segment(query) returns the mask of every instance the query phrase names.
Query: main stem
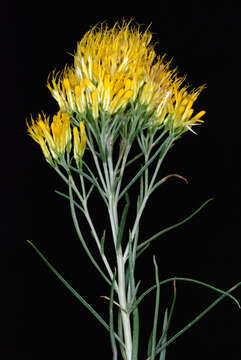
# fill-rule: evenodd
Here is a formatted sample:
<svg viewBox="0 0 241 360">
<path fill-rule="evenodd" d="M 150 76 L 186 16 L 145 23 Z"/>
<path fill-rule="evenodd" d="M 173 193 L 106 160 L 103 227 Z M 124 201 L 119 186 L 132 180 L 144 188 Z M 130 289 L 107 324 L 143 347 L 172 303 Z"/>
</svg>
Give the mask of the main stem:
<svg viewBox="0 0 241 360">
<path fill-rule="evenodd" d="M 119 303 L 122 309 L 126 310 L 127 308 L 126 293 L 125 274 L 125 270 L 124 259 L 121 248 L 117 251 L 117 259 L 118 281 L 118 287 L 119 291 L 118 293 Z M 124 341 L 126 348 L 126 358 L 127 360 L 131 360 L 132 354 L 132 337 L 131 333 L 130 316 L 125 311 L 121 310 L 122 321 L 123 327 L 124 337 Z"/>
<path fill-rule="evenodd" d="M 130 319 L 130 315 L 126 312 L 127 308 L 127 303 L 126 288 L 127 290 L 125 275 L 125 263 L 121 245 L 120 245 L 118 249 L 116 248 L 117 269 L 118 283 L 118 296 L 119 304 L 121 308 L 121 316 L 123 328 L 125 348 L 126 360 L 131 360 L 132 356 L 132 339 Z M 118 210 L 117 212 L 118 201 L 116 195 L 116 188 L 114 189 L 115 178 L 115 174 L 113 170 L 112 154 L 110 151 L 110 155 L 108 159 L 108 172 L 105 166 L 106 183 L 109 188 L 108 194 L 109 200 L 109 213 L 112 231 L 114 243 L 116 247 L 119 227 L 118 220 Z"/>
<path fill-rule="evenodd" d="M 121 245 L 120 245 L 119 249 L 116 249 L 117 268 L 118 280 L 118 294 L 119 304 L 121 308 L 121 315 L 123 327 L 125 348 L 126 356 L 126 360 L 131 360 L 132 354 L 132 338 L 131 331 L 130 316 L 126 313 L 127 307 L 126 287 L 125 270 L 125 263 Z M 118 227 L 117 212 L 117 207 L 116 203 L 113 199 L 113 195 L 110 195 L 109 202 L 109 213 L 111 224 L 114 241 L 115 245 L 117 242 Z"/>
</svg>

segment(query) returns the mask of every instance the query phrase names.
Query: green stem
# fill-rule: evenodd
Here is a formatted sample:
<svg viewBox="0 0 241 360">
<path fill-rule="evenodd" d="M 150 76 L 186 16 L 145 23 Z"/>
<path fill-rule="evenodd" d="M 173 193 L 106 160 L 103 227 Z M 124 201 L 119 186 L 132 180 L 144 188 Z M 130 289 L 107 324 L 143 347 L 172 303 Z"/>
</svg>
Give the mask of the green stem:
<svg viewBox="0 0 241 360">
<path fill-rule="evenodd" d="M 125 273 L 125 269 L 122 252 L 120 247 L 117 252 L 117 258 L 118 280 L 118 286 L 119 290 L 118 295 L 119 299 L 119 303 L 122 309 L 127 310 L 126 291 Z M 121 311 L 122 320 L 125 344 L 126 356 L 126 360 L 131 360 L 132 354 L 132 337 L 131 332 L 130 319 L 129 314 L 125 311 Z"/>
<path fill-rule="evenodd" d="M 122 182 L 124 171 L 126 167 L 126 164 L 128 156 L 131 146 L 129 143 L 126 146 L 123 157 L 121 165 L 120 173 L 119 176 L 119 180 L 116 189 L 116 193 L 115 195 L 116 199 L 114 199 L 118 202 L 120 190 Z M 115 177 L 117 173 L 116 171 L 115 175 Z"/>
<path fill-rule="evenodd" d="M 168 137 L 166 140 L 167 143 L 162 154 L 158 160 L 157 164 L 155 168 L 154 175 L 153 173 L 150 183 L 151 184 L 147 184 L 148 180 L 148 172 L 147 174 L 148 167 L 144 166 L 145 170 L 145 194 L 142 201 L 141 206 L 139 207 L 133 227 L 131 235 L 131 239 L 132 241 L 134 237 L 142 215 L 150 195 L 153 187 L 161 165 L 168 151 L 172 145 L 172 144 L 174 140 L 171 136 L 170 140 Z M 128 251 L 129 249 L 127 245 L 125 252 L 124 257 L 125 262 L 128 256 Z M 148 157 L 147 156 L 145 165 L 149 163 Z"/>
<path fill-rule="evenodd" d="M 82 187 L 83 199 L 82 205 L 84 210 L 84 214 L 89 225 L 93 236 L 97 245 L 97 247 L 99 251 L 103 261 L 111 279 L 113 279 L 113 273 L 111 269 L 107 259 L 102 250 L 101 243 L 99 238 L 97 234 L 91 218 L 89 212 L 87 204 L 87 198 L 85 189 L 85 185 L 84 180 L 82 176 L 80 176 L 81 186 Z M 115 289 L 117 292 L 118 288 L 116 282 L 115 283 Z M 75 184 L 73 179 L 72 176 L 70 176 L 72 180 L 71 183 Z"/>
<path fill-rule="evenodd" d="M 113 279 L 110 294 L 109 311 L 110 323 L 109 328 L 110 326 L 110 339 L 112 347 L 113 355 L 113 360 L 117 360 L 117 348 L 115 339 L 114 324 L 113 308 L 114 292 L 114 287 L 116 275 L 116 270 L 113 276 L 113 277 Z"/>
<path fill-rule="evenodd" d="M 95 155 L 95 150 L 93 149 L 91 150 L 92 154 L 95 164 L 96 168 L 102 184 L 105 194 L 106 194 L 107 190 L 107 186 L 105 182 L 104 178 L 102 174 L 102 172 L 100 168 L 99 161 L 96 154 Z"/>
<path fill-rule="evenodd" d="M 111 285 L 111 282 L 106 276 L 100 268 L 99 266 L 91 254 L 84 240 L 81 232 L 79 226 L 75 210 L 75 207 L 73 201 L 72 187 L 69 180 L 69 191 L 70 205 L 71 213 L 75 228 L 80 241 L 81 241 L 83 247 L 91 261 L 96 268 L 97 269 L 108 284 Z"/>
<path fill-rule="evenodd" d="M 152 156 L 132 179 L 129 183 L 122 191 L 119 196 L 118 201 L 122 198 L 127 190 L 135 183 L 145 170 L 155 159 L 160 153 L 162 150 L 162 146 L 166 143 L 168 139 L 166 139 L 163 144 L 159 148 Z"/>
<path fill-rule="evenodd" d="M 113 169 L 112 151 L 109 151 L 108 161 L 104 165 L 107 187 L 107 192 L 109 204 L 109 207 L 108 207 L 113 237 L 113 241 L 115 246 L 117 266 L 118 286 L 118 294 L 119 304 L 121 309 L 121 316 L 123 327 L 124 340 L 125 344 L 125 348 L 126 360 L 131 360 L 132 352 L 132 341 L 130 319 L 129 315 L 127 312 L 126 285 L 125 272 L 125 266 L 123 257 L 121 243 L 118 248 L 116 248 L 119 229 L 118 221 L 117 208 L 118 201 L 117 200 L 115 190 L 115 175 Z"/>
<path fill-rule="evenodd" d="M 129 254 L 130 252 L 129 261 L 129 291 L 130 289 L 129 295 L 128 308 L 132 302 L 136 300 L 136 295 L 138 287 L 138 284 L 136 287 L 135 285 L 134 270 L 135 252 L 133 255 L 132 248 L 132 243 L 133 242 L 129 241 Z M 139 335 L 139 313 L 138 308 L 137 306 L 133 312 L 133 326 L 132 347 L 132 360 L 137 360 L 138 358 Z"/>
</svg>

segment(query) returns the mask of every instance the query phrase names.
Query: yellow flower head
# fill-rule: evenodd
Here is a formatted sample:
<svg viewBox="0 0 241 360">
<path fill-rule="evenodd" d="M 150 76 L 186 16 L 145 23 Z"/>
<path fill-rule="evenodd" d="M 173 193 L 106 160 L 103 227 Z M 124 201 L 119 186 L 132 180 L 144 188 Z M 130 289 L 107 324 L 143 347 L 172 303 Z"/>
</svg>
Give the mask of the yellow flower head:
<svg viewBox="0 0 241 360">
<path fill-rule="evenodd" d="M 70 117 L 67 113 L 63 113 L 59 111 L 57 114 L 53 116 L 53 121 L 51 125 L 51 128 L 54 142 L 55 146 L 55 149 L 54 149 L 57 154 L 64 155 L 66 149 L 69 154 L 71 150 L 71 138 L 70 121 Z"/>
<path fill-rule="evenodd" d="M 44 120 L 42 120 L 42 118 L 40 114 L 38 115 L 38 119 L 36 122 L 31 116 L 31 124 L 27 123 L 28 132 L 31 137 L 40 145 L 44 155 L 46 159 L 49 163 L 52 163 L 52 159 L 47 143 L 46 137 L 44 133 L 45 129 L 49 129 L 49 118 L 46 118 L 45 114 L 44 116 Z"/>
<path fill-rule="evenodd" d="M 43 115 L 39 114 L 36 121 L 31 117 L 31 124 L 27 123 L 28 131 L 30 135 L 36 142 L 40 144 L 42 150 L 47 161 L 53 165 L 53 159 L 57 161 L 60 157 L 64 155 L 66 150 L 69 153 L 71 150 L 71 140 L 70 119 L 69 115 L 60 111 L 52 117 L 54 118 L 50 126 L 49 122 L 49 118 L 44 113 Z"/>
<path fill-rule="evenodd" d="M 103 25 L 98 28 L 96 26 L 86 33 L 82 39 L 78 44 L 76 53 L 74 57 L 74 67 L 66 67 L 62 73 L 57 75 L 53 74 L 47 85 L 62 110 L 70 113 L 74 112 L 85 113 L 87 109 L 90 109 L 94 118 L 98 117 L 100 105 L 108 114 L 115 114 L 120 108 L 124 109 L 128 102 L 137 98 L 138 92 L 144 81 L 145 71 L 145 67 L 152 62 L 155 56 L 153 46 L 149 44 L 152 36 L 150 32 L 146 31 L 142 34 L 138 28 L 131 29 L 129 23 L 123 22 L 122 26 L 116 23 L 112 30 Z"/>
<path fill-rule="evenodd" d="M 163 57 L 157 56 L 151 43 L 152 35 L 148 29 L 144 32 L 140 33 L 140 27 L 132 27 L 130 22 L 123 21 L 122 25 L 117 22 L 111 29 L 104 25 L 96 26 L 90 29 L 78 43 L 73 66 L 66 66 L 62 73 L 52 73 L 52 78 L 48 80 L 47 86 L 58 103 L 61 111 L 70 114 L 77 114 L 87 122 L 89 114 L 97 121 L 102 111 L 111 116 L 121 111 L 128 109 L 128 104 L 132 104 L 136 111 L 142 107 L 146 108 L 146 115 L 153 119 L 152 124 L 166 125 L 173 129 L 189 130 L 194 124 L 198 123 L 205 112 L 201 111 L 193 117 L 193 105 L 200 92 L 200 88 L 189 93 L 186 87 L 181 87 L 185 78 L 178 78 L 176 69 L 170 69 L 170 62 L 165 62 Z"/>
<path fill-rule="evenodd" d="M 173 93 L 168 105 L 169 112 L 171 117 L 174 129 L 177 128 L 186 129 L 190 130 L 193 125 L 203 122 L 202 117 L 206 112 L 202 111 L 198 112 L 197 114 L 193 116 L 194 111 L 193 106 L 194 103 L 201 91 L 203 90 L 204 86 L 198 87 L 200 88 L 195 89 L 188 93 L 186 86 L 180 89 L 179 88 L 179 83 L 174 81 L 173 88 Z"/>
<path fill-rule="evenodd" d="M 87 139 L 85 130 L 84 123 L 81 121 L 79 124 L 79 131 L 78 129 L 75 125 L 73 129 L 74 145 L 74 156 L 77 166 L 79 166 L 85 150 L 86 146 Z"/>
</svg>

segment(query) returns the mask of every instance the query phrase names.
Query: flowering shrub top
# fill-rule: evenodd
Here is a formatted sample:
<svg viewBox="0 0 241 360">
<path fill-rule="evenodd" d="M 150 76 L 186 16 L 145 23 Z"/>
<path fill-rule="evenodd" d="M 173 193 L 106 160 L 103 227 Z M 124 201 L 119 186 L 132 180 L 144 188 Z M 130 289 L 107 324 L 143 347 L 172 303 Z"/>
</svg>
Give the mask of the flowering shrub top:
<svg viewBox="0 0 241 360">
<path fill-rule="evenodd" d="M 123 22 L 122 26 L 117 23 L 110 29 L 106 26 L 102 25 L 91 28 L 77 45 L 77 49 L 72 66 L 66 66 L 62 72 L 58 73 L 53 72 L 48 79 L 47 86 L 58 103 L 60 109 L 58 114 L 54 116 L 50 126 L 48 117 L 39 115 L 35 122 L 32 118 L 32 123 L 28 127 L 29 132 L 33 139 L 39 143 L 48 162 L 53 165 L 65 151 L 70 151 L 72 134 L 71 124 L 75 125 L 74 136 L 75 159 L 82 157 L 86 143 L 86 135 L 83 127 L 89 127 L 91 132 L 100 133 L 108 130 L 112 126 L 116 128 L 115 139 L 119 135 L 127 141 L 132 124 L 128 123 L 138 120 L 134 127 L 142 129 L 164 128 L 179 134 L 191 129 L 195 125 L 202 122 L 201 118 L 206 112 L 201 111 L 194 115 L 193 105 L 203 87 L 189 91 L 187 86 L 183 85 L 184 78 L 178 78 L 176 69 L 170 69 L 170 62 L 165 62 L 163 57 L 157 56 L 151 43 L 152 35 L 148 29 L 142 34 L 138 27 L 131 27 L 129 22 Z M 77 128 L 81 123 L 81 143 Z M 111 125 L 116 122 L 115 126 Z"/>
</svg>

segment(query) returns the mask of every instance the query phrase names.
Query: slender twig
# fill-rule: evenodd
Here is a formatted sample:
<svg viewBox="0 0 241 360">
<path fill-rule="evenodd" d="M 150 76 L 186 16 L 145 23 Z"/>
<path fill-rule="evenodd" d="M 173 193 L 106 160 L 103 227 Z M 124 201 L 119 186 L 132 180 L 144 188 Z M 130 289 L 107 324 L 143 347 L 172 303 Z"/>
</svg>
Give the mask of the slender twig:
<svg viewBox="0 0 241 360">
<path fill-rule="evenodd" d="M 131 146 L 128 142 L 127 145 L 126 145 L 122 160 L 119 176 L 119 180 L 116 189 L 116 200 L 118 203 L 120 191 L 123 177 L 124 171 L 126 169 L 126 165 L 128 156 Z"/>
<path fill-rule="evenodd" d="M 106 194 L 107 189 L 107 185 L 106 184 L 100 167 L 98 158 L 96 154 L 95 150 L 91 145 L 90 148 L 94 161 L 98 174 L 102 184 L 103 188 Z"/>
<path fill-rule="evenodd" d="M 154 184 L 155 181 L 161 165 L 166 155 L 172 144 L 173 140 L 172 136 L 170 139 L 168 137 L 166 147 L 160 158 L 159 158 L 153 175 L 152 176 L 150 183 L 148 185 L 148 173 L 145 174 L 145 193 L 138 211 L 135 220 L 131 233 L 131 240 L 133 240 L 135 234 L 140 221 L 141 217 L 153 188 Z M 124 255 L 125 262 L 128 256 L 128 248 L 127 246 Z M 146 157 L 147 162 L 145 163 L 148 164 L 150 160 Z M 149 168 L 145 166 L 144 166 L 145 170 Z"/>
<path fill-rule="evenodd" d="M 96 268 L 100 273 L 105 280 L 106 281 L 111 285 L 111 281 L 108 279 L 99 266 L 90 252 L 85 242 L 79 227 L 79 224 L 77 218 L 73 201 L 73 197 L 72 190 L 71 181 L 69 181 L 69 189 L 70 205 L 71 213 L 75 228 L 80 241 L 81 241 L 83 247 L 91 261 Z"/>
<path fill-rule="evenodd" d="M 113 273 L 106 257 L 103 253 L 101 246 L 101 242 L 97 234 L 91 218 L 89 212 L 87 204 L 87 196 L 86 194 L 84 180 L 82 176 L 80 176 L 81 184 L 83 195 L 82 200 L 83 198 L 82 205 L 84 210 L 84 214 L 87 221 L 89 225 L 94 238 L 98 249 L 100 253 L 102 259 L 104 263 L 109 275 L 111 280 L 113 279 Z M 75 183 L 74 180 L 70 174 L 71 181 L 70 186 L 71 186 L 74 184 L 75 187 Z M 115 290 L 118 291 L 118 287 L 116 281 L 115 284 Z"/>
</svg>

